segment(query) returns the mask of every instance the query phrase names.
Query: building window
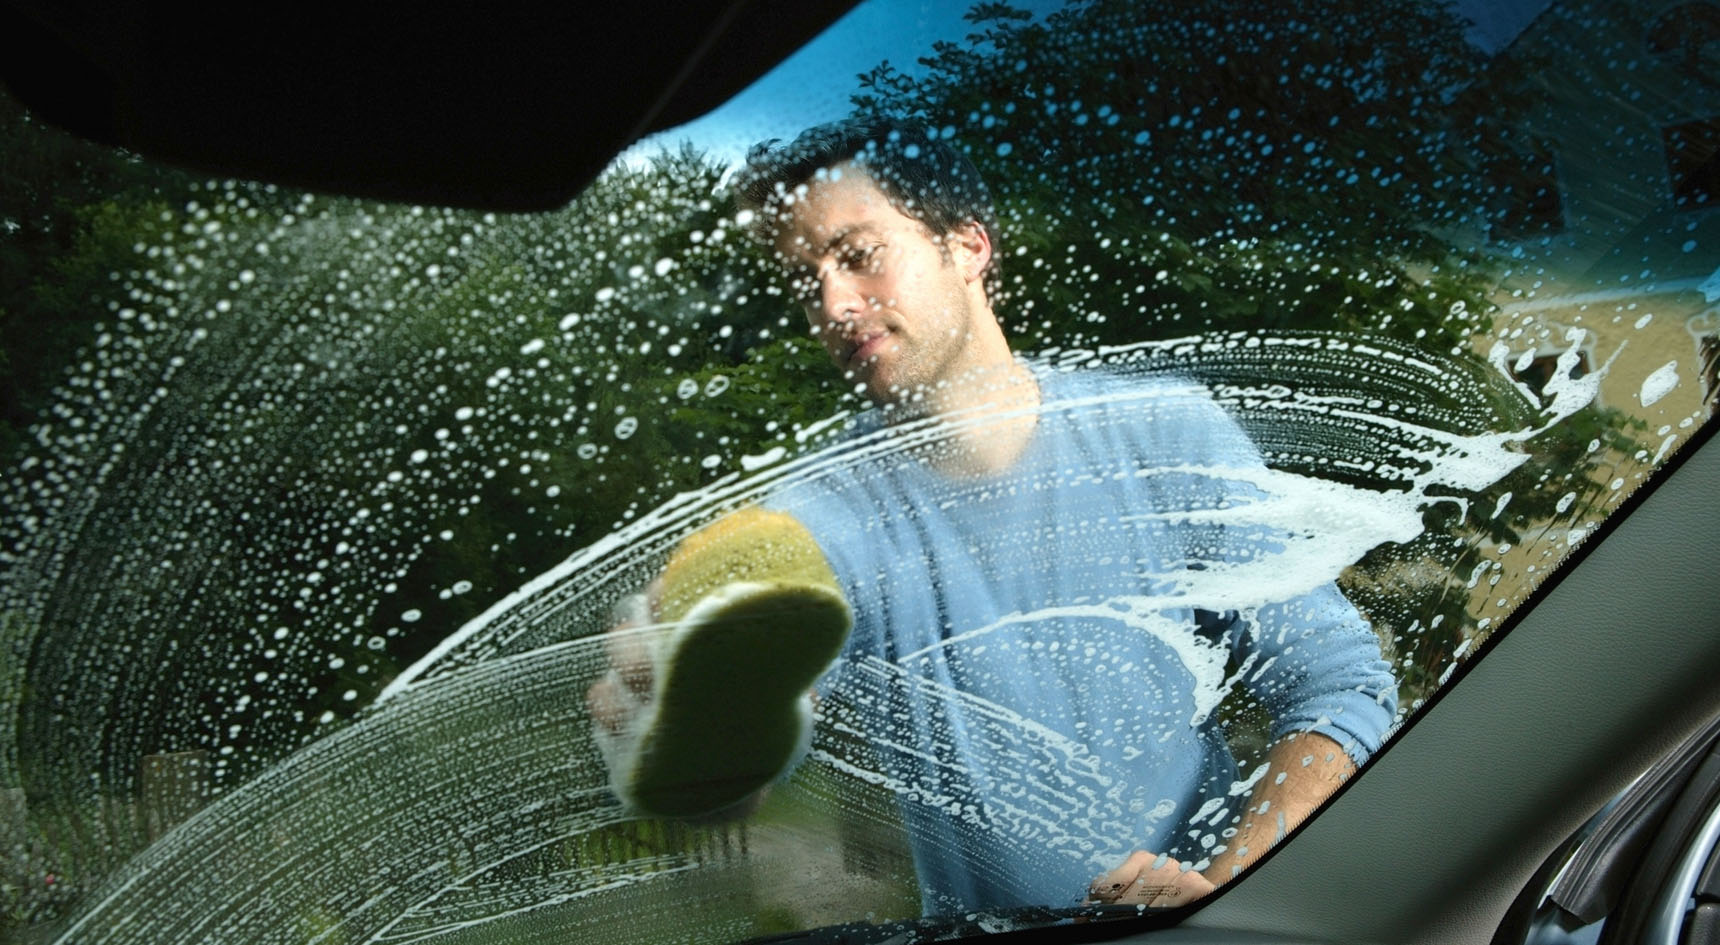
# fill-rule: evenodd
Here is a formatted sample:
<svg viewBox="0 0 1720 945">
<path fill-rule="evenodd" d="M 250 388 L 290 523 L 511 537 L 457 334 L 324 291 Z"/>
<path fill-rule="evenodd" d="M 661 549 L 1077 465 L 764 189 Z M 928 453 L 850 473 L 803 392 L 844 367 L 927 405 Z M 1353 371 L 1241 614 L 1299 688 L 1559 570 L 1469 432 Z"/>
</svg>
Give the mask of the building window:
<svg viewBox="0 0 1720 945">
<path fill-rule="evenodd" d="M 1494 241 L 1516 241 L 1558 233 L 1564 229 L 1563 209 L 1553 149 L 1546 141 L 1535 141 L 1525 150 L 1499 154 L 1489 161 L 1487 171 L 1492 190 L 1494 211 L 1487 235 Z"/>
<path fill-rule="evenodd" d="M 1720 203 L 1720 140 L 1720 117 L 1665 127 L 1663 134 L 1670 184 L 1675 205 L 1680 210 L 1703 209 Z"/>
<path fill-rule="evenodd" d="M 1702 384 L 1703 400 L 1712 412 L 1720 401 L 1720 335 L 1705 335 L 1698 340 L 1699 356 L 1699 375 Z"/>
<path fill-rule="evenodd" d="M 1720 39 L 1720 5 L 1710 2 L 1691 2 L 1673 6 L 1662 13 L 1651 22 L 1646 35 L 1646 45 L 1650 52 L 1673 62 L 1684 74 L 1707 85 L 1720 86 L 1720 70 L 1716 69 L 1715 42 Z"/>
<path fill-rule="evenodd" d="M 1558 370 L 1558 362 L 1563 352 L 1551 351 L 1545 353 L 1526 354 L 1512 365 L 1511 375 L 1539 395 Z M 1578 351 L 1576 362 L 1569 371 L 1570 380 L 1580 379 L 1592 371 L 1590 356 L 1587 351 Z"/>
</svg>

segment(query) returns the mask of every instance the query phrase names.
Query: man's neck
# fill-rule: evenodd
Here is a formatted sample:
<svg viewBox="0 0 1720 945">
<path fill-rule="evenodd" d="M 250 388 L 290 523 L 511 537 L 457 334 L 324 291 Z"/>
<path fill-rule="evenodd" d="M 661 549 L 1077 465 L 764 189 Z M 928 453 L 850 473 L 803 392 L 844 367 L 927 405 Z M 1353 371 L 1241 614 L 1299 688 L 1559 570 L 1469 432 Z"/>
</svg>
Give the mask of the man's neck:
<svg viewBox="0 0 1720 945">
<path fill-rule="evenodd" d="M 914 413 L 950 424 L 951 431 L 928 461 L 932 468 L 950 478 L 977 478 L 1004 473 L 1019 460 L 1034 436 L 1041 397 L 1036 377 L 1024 363 L 1011 357 L 1007 362 L 938 391 L 928 393 L 922 409 Z"/>
</svg>

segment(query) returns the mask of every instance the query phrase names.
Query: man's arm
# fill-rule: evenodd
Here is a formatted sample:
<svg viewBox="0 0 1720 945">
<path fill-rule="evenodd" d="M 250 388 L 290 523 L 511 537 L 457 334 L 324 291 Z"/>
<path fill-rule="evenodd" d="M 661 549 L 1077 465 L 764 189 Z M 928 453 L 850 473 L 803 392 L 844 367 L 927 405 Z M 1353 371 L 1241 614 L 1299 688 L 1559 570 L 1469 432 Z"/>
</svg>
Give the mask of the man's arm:
<svg viewBox="0 0 1720 945">
<path fill-rule="evenodd" d="M 1245 625 L 1234 625 L 1240 614 L 1208 611 L 1200 621 L 1207 634 L 1230 630 L 1236 665 L 1257 667 L 1245 682 L 1272 716 L 1275 740 L 1268 752 L 1268 771 L 1249 793 L 1234 835 L 1225 840 L 1202 870 L 1150 853 L 1134 853 L 1123 865 L 1095 880 L 1091 900 L 1173 906 L 1198 898 L 1231 879 L 1302 822 L 1383 741 L 1395 714 L 1397 681 L 1381 655 L 1378 636 L 1334 584 L 1328 583 L 1305 593 L 1256 608 Z M 1259 453 L 1240 427 L 1210 397 L 1201 397 L 1204 411 L 1171 432 L 1185 440 L 1170 446 L 1214 469 L 1265 469 Z M 1254 562 L 1264 549 L 1257 531 L 1272 531 L 1263 523 L 1261 528 L 1224 528 L 1216 535 L 1190 533 L 1189 560 L 1222 564 Z M 1195 482 L 1195 495 L 1222 509 L 1238 493 L 1265 498 L 1265 486 L 1249 486 L 1244 475 L 1234 482 L 1221 475 Z M 1173 496 L 1170 503 L 1191 501 Z"/>
<path fill-rule="evenodd" d="M 1327 585 L 1297 599 L 1259 608 L 1256 629 L 1239 634 L 1235 652 L 1240 662 L 1258 658 L 1267 668 L 1247 683 L 1273 717 L 1274 740 L 1267 756 L 1267 771 L 1249 792 L 1235 834 L 1214 848 L 1212 861 L 1201 872 L 1217 886 L 1229 881 L 1295 828 L 1357 770 L 1357 765 L 1380 747 L 1394 720 L 1397 682 L 1381 654 L 1378 636 L 1334 585 Z"/>
<path fill-rule="evenodd" d="M 1089 892 L 1089 901 L 1106 904 L 1140 904 L 1158 907 L 1174 907 L 1198 899 L 1236 876 L 1295 828 L 1357 769 L 1338 743 L 1319 733 L 1301 733 L 1286 736 L 1269 749 L 1267 772 L 1251 792 L 1238 829 L 1203 871 L 1196 871 L 1191 865 L 1147 851 L 1136 851 L 1117 868 L 1096 878 Z"/>
<path fill-rule="evenodd" d="M 1288 735 L 1274 744 L 1268 752 L 1268 770 L 1250 794 L 1235 836 L 1230 838 L 1203 873 L 1214 885 L 1221 885 L 1238 874 L 1301 823 L 1317 807 L 1357 769 L 1340 745 L 1323 734 L 1308 732 Z"/>
</svg>

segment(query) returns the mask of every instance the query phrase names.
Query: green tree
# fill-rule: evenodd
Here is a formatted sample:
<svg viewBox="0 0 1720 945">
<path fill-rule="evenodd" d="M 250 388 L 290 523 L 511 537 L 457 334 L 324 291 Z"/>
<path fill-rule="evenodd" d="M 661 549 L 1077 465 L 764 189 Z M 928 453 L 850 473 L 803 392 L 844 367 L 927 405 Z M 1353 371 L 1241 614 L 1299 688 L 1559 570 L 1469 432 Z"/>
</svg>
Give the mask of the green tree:
<svg viewBox="0 0 1720 945">
<path fill-rule="evenodd" d="M 75 824 L 103 797 L 129 791 L 141 753 L 202 747 L 218 758 L 218 789 L 239 782 L 366 705 L 390 676 L 525 581 L 679 494 L 745 471 L 740 458 L 800 447 L 796 434 L 858 401 L 834 375 L 765 257 L 747 242 L 718 165 L 688 149 L 613 168 L 563 212 L 527 217 L 391 206 L 185 178 L 51 140 L 18 112 L 0 131 L 41 166 L 3 174 L 0 350 L 11 356 L 8 430 L 38 424 L 6 486 L 0 651 L 14 660 L 0 689 L 0 718 L 19 739 L 0 776 Z M 962 141 L 1002 204 L 1002 313 L 1022 348 L 1084 348 L 1213 330 L 1363 330 L 1438 353 L 1475 400 L 1433 405 L 1468 422 L 1532 426 L 1536 418 L 1502 375 L 1469 355 L 1470 336 L 1484 328 L 1495 273 L 1474 237 L 1494 196 L 1482 170 L 1513 145 L 1498 83 L 1438 3 L 1349 1 L 1275 9 L 1209 0 L 1156 10 L 1130 3 L 1083 0 L 1039 23 L 999 3 L 976 6 L 972 41 L 940 45 L 919 76 L 881 66 L 860 80 L 856 107 L 916 118 Z M 1496 493 L 1433 506 L 1419 544 L 1376 550 L 1348 586 L 1406 647 L 1405 677 L 1418 688 L 1443 673 L 1480 622 L 1468 609 L 1482 538 L 1501 544 L 1532 538 L 1570 492 L 1578 510 L 1608 501 L 1594 469 L 1634 450 L 1615 417 L 1589 412 L 1556 431 Z M 1280 383 L 1281 365 L 1230 363 L 1214 382 Z M 1328 373 L 1297 381 L 1313 393 L 1357 383 Z M 1263 446 L 1283 466 L 1299 460 L 1262 425 Z M 98 832 L 114 860 L 136 839 Z M 28 348 L 41 325 L 53 325 L 52 351 Z M 1507 515 L 1490 514 L 1503 491 L 1514 493 Z"/>
<path fill-rule="evenodd" d="M 1450 349 L 1485 327 L 1489 271 L 1480 252 L 1448 235 L 1471 225 L 1488 198 L 1477 128 L 1489 129 L 1497 147 L 1509 139 L 1512 109 L 1530 101 L 1486 95 L 1503 78 L 1462 35 L 1463 24 L 1438 3 L 1354 0 L 1290 9 L 1226 0 L 1201 0 L 1172 7 L 1107 0 L 1078 0 L 1038 22 L 1002 3 L 977 4 L 969 16 L 979 29 L 966 44 L 942 43 L 917 77 L 883 64 L 862 79 L 859 108 L 914 118 L 957 137 L 1000 196 L 1006 254 L 1006 318 L 1032 345 L 1109 343 L 1201 329 L 1367 329 Z"/>
<path fill-rule="evenodd" d="M 149 207 L 180 202 L 199 182 L 192 176 L 81 140 L 39 122 L 0 89 L 0 459 L 10 463 L 18 454 L 26 426 L 34 421 L 92 333 L 92 325 L 110 314 L 103 305 L 110 297 L 110 269 L 56 263 L 69 256 L 90 260 L 89 239 L 123 241 L 127 249 L 136 241 L 148 239 L 154 227 L 143 220 Z M 127 234 L 113 226 L 115 216 L 131 216 L 143 225 Z M 111 252 L 102 258 L 118 261 Z"/>
</svg>

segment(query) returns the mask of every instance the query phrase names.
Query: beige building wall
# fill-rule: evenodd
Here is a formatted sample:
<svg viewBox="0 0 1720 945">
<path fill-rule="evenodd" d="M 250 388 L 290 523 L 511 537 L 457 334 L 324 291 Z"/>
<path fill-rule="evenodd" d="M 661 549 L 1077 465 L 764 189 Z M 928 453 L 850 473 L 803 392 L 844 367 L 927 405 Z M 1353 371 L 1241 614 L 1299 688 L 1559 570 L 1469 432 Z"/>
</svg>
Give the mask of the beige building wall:
<svg viewBox="0 0 1720 945">
<path fill-rule="evenodd" d="M 1671 144 L 1711 126 L 1720 144 L 1720 43 L 1707 42 L 1702 23 L 1720 28 L 1720 3 L 1670 0 L 1557 0 L 1501 54 L 1530 70 L 1540 100 L 1530 111 L 1524 130 L 1550 151 L 1560 205 L 1555 229 L 1490 246 L 1510 270 L 1495 299 L 1501 308 L 1490 338 L 1509 344 L 1513 358 L 1532 350 L 1543 356 L 1566 347 L 1571 328 L 1585 332 L 1581 345 L 1592 368 L 1604 370 L 1600 402 L 1642 420 L 1654 454 L 1674 449 L 1706 415 L 1701 339 L 1720 333 L 1720 193 L 1703 205 L 1678 204 L 1676 193 L 1692 167 L 1720 160 L 1720 154 Z"/>
<path fill-rule="evenodd" d="M 1473 575 L 1471 611 L 1490 628 L 1519 604 L 1529 588 L 1581 542 L 1586 528 L 1629 495 L 1655 465 L 1689 438 L 1713 409 L 1712 379 L 1703 379 L 1703 340 L 1720 338 L 1720 194 L 1702 206 L 1680 205 L 1675 194 L 1691 168 L 1720 155 L 1668 144 L 1712 126 L 1720 143 L 1720 42 L 1704 44 L 1693 22 L 1720 23 L 1720 4 L 1627 0 L 1557 0 L 1500 55 L 1529 69 L 1540 100 L 1530 109 L 1523 130 L 1551 154 L 1558 213 L 1547 228 L 1487 244 L 1508 272 L 1497 292 L 1493 328 L 1475 344 L 1482 353 L 1503 343 L 1511 366 L 1526 368 L 1576 347 L 1589 370 L 1602 371 L 1597 401 L 1642 423 L 1628 432 L 1642 446 L 1635 456 L 1611 456 L 1597 468 L 1590 510 L 1518 547 L 1480 549 L 1491 566 Z"/>
</svg>

